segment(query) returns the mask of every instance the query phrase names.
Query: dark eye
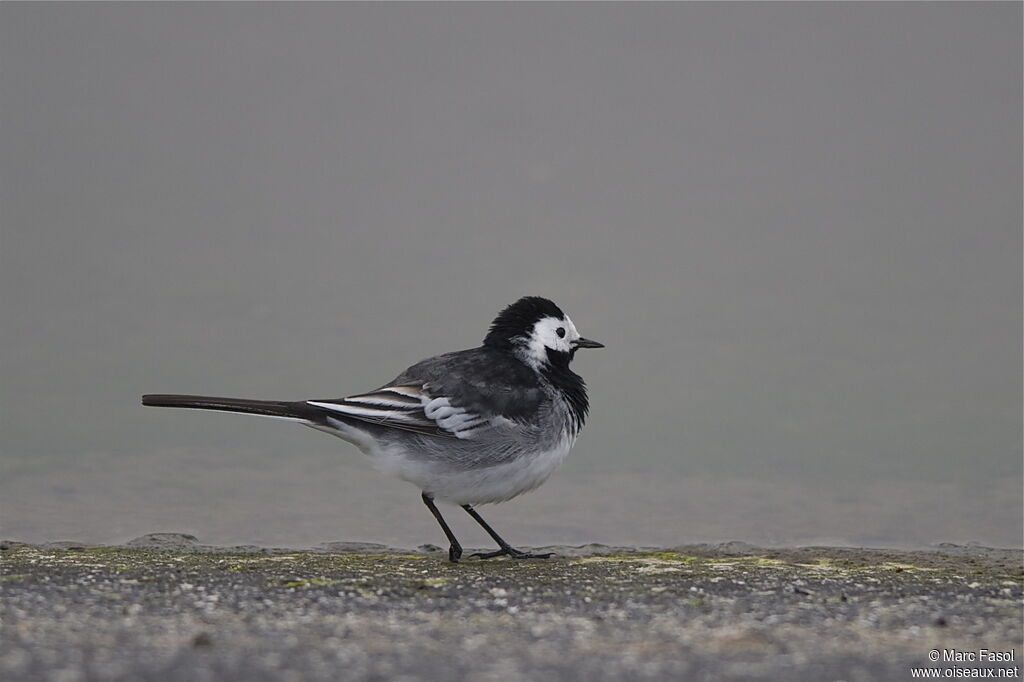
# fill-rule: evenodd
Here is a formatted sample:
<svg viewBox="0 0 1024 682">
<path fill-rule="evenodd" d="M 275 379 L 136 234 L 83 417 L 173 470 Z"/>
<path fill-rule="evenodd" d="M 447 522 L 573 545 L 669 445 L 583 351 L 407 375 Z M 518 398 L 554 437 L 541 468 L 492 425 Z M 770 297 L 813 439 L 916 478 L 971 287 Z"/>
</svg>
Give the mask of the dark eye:
<svg viewBox="0 0 1024 682">
<path fill-rule="evenodd" d="M 560 327 L 555 330 L 557 334 L 560 338 L 564 338 L 565 336 L 566 330 L 562 327 Z"/>
</svg>

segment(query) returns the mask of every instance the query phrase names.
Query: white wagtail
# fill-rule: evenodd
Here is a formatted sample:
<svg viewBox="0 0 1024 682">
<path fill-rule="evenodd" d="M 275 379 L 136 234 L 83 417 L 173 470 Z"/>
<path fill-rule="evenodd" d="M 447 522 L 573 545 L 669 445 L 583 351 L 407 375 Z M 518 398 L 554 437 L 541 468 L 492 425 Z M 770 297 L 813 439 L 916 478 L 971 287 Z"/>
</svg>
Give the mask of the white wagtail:
<svg viewBox="0 0 1024 682">
<path fill-rule="evenodd" d="M 508 554 L 512 558 L 546 558 L 551 554 L 530 554 L 511 547 L 480 517 L 473 505 L 504 502 L 541 485 L 565 457 L 575 441 L 589 409 L 584 380 L 568 368 L 578 348 L 602 348 L 603 344 L 581 337 L 571 320 L 552 301 L 539 297 L 524 297 L 504 309 L 493 322 L 481 347 L 431 357 L 408 368 L 394 380 L 373 391 L 344 398 L 287 402 L 185 395 L 143 395 L 142 405 L 238 412 L 295 421 L 346 440 L 371 457 L 377 469 L 415 484 L 422 492 L 422 498 L 450 542 L 449 559 L 457 563 L 463 549 L 433 502 L 440 499 L 462 506 L 500 546 L 498 551 L 474 554 L 484 559 Z"/>
</svg>

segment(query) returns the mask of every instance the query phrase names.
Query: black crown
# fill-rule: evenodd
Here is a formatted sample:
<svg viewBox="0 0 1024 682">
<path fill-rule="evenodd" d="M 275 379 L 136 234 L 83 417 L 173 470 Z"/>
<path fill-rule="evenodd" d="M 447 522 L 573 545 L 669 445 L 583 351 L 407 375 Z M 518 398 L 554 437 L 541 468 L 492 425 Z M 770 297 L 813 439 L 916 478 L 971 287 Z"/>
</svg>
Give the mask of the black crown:
<svg viewBox="0 0 1024 682">
<path fill-rule="evenodd" d="M 513 339 L 528 337 L 537 321 L 546 317 L 564 318 L 564 314 L 558 306 L 548 299 L 536 296 L 526 296 L 505 308 L 494 320 L 484 341 L 484 345 L 500 348 L 506 348 L 512 345 Z"/>
</svg>

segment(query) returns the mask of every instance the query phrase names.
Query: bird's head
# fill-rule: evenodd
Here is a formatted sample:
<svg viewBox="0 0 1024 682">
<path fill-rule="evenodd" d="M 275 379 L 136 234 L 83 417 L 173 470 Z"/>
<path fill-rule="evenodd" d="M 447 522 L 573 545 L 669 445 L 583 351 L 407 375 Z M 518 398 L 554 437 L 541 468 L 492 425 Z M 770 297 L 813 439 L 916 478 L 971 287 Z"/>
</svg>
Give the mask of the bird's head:
<svg viewBox="0 0 1024 682">
<path fill-rule="evenodd" d="M 542 297 L 528 296 L 520 299 L 506 308 L 496 317 L 484 342 L 486 346 L 510 350 L 527 364 L 537 369 L 547 366 L 567 367 L 579 348 L 602 348 L 603 344 L 582 337 L 569 317 L 551 301 Z"/>
</svg>

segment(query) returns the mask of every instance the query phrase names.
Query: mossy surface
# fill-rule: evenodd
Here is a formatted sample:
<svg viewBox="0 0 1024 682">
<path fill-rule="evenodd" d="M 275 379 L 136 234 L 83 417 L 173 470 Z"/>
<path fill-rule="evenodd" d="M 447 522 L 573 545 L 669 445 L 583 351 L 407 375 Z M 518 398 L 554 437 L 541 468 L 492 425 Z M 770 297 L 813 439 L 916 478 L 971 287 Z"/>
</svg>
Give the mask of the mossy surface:
<svg viewBox="0 0 1024 682">
<path fill-rule="evenodd" d="M 350 579 L 365 579 L 377 583 L 400 584 L 406 580 L 429 580 L 438 585 L 462 578 L 528 578 L 544 584 L 586 575 L 594 579 L 635 582 L 643 575 L 665 571 L 680 572 L 695 578 L 724 577 L 740 571 L 819 579 L 822 572 L 838 575 L 883 577 L 889 580 L 944 580 L 968 576 L 974 581 L 1021 581 L 1024 570 L 1014 559 L 1014 550 L 1001 550 L 999 556 L 961 556 L 927 552 L 901 553 L 885 550 L 815 548 L 813 559 L 804 558 L 805 550 L 770 550 L 763 554 L 734 555 L 710 551 L 694 554 L 671 550 L 639 550 L 522 561 L 504 558 L 488 560 L 466 559 L 456 565 L 444 560 L 442 554 L 326 552 L 272 550 L 263 552 L 222 550 L 156 549 L 105 546 L 65 548 L 49 548 L 10 542 L 0 555 L 0 581 L 45 581 L 62 572 L 115 572 L 124 580 L 134 573 L 153 580 L 179 580 L 191 576 L 215 577 L 221 574 L 255 574 L 268 576 L 272 582 L 287 587 L 329 586 Z"/>
<path fill-rule="evenodd" d="M 751 670 L 762 679 L 846 679 L 853 665 L 869 679 L 903 679 L 910 664 L 925 665 L 931 648 L 1019 648 L 1022 588 L 1020 551 L 965 549 L 946 552 L 906 552 L 841 548 L 756 549 L 734 543 L 641 551 L 621 548 L 543 548 L 560 554 L 547 560 L 471 559 L 452 565 L 442 552 L 415 553 L 371 546 L 371 551 L 311 551 L 208 548 L 192 544 L 176 547 L 35 546 L 0 542 L 0 679 L 49 679 L 71 665 L 81 668 L 76 679 L 260 680 L 283 679 L 554 679 L 729 679 L 733 670 Z"/>
</svg>

